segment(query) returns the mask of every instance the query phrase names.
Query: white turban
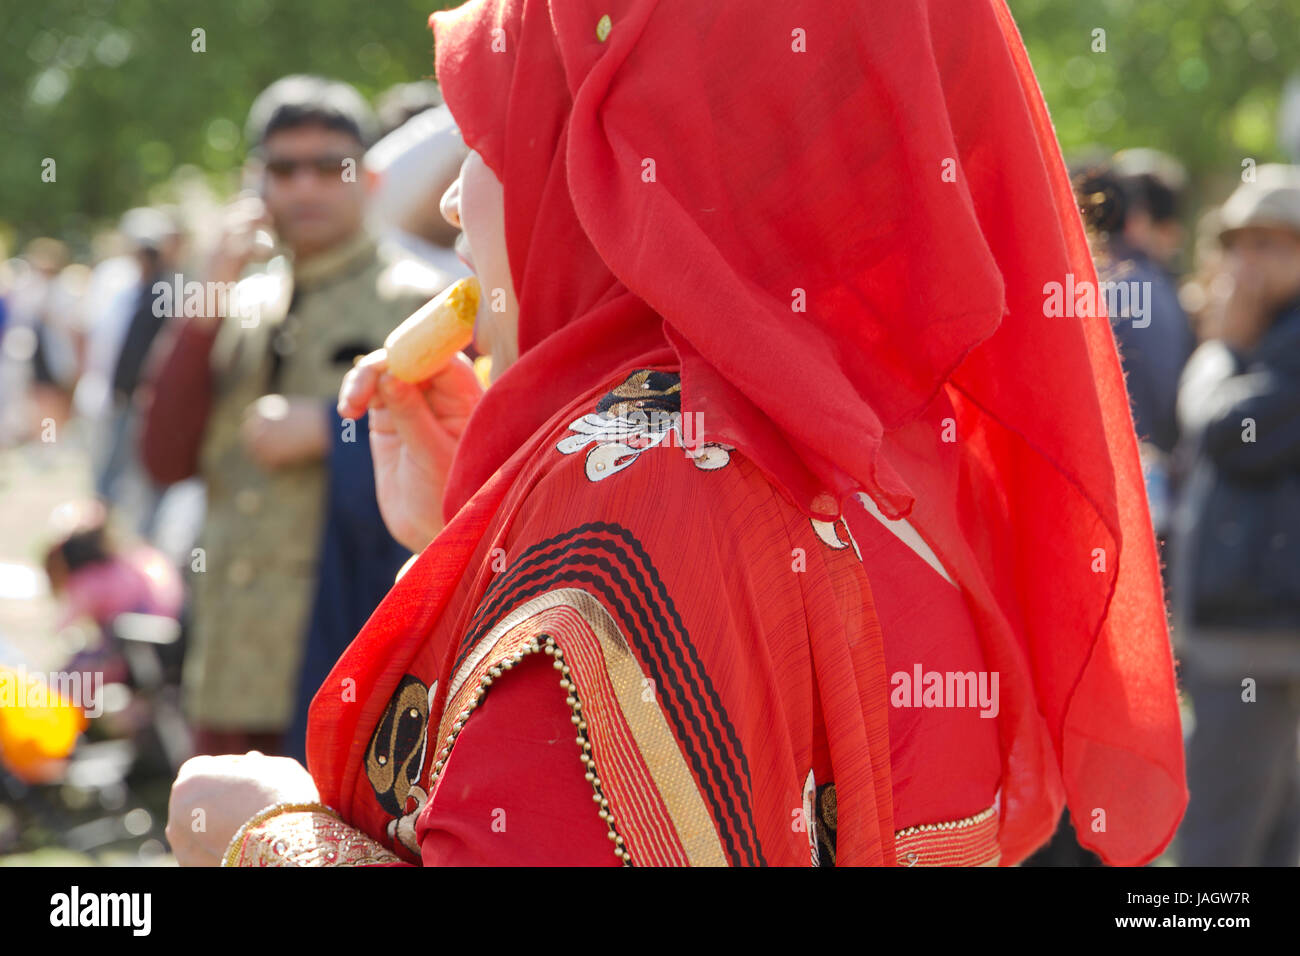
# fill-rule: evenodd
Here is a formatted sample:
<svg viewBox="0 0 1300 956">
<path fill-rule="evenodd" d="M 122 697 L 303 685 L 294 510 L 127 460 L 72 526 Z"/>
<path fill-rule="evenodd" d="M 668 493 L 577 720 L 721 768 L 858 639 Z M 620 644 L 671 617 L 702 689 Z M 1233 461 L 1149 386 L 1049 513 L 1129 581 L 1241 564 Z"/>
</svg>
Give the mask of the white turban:
<svg viewBox="0 0 1300 956">
<path fill-rule="evenodd" d="M 370 197 L 369 213 L 372 228 L 378 234 L 399 227 L 414 202 L 434 189 L 442 190 L 455 178 L 468 150 L 447 106 L 439 106 L 419 113 L 378 141 L 365 155 L 364 167 L 377 181 Z"/>
</svg>

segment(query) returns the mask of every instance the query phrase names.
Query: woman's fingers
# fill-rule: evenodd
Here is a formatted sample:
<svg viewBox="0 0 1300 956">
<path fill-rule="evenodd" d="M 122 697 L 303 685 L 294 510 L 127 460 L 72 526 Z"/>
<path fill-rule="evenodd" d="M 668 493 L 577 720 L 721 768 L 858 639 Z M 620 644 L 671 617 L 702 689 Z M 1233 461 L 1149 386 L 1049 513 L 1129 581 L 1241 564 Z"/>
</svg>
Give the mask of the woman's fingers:
<svg viewBox="0 0 1300 956">
<path fill-rule="evenodd" d="M 411 386 L 398 382 L 400 394 L 407 396 L 421 395 L 437 419 L 452 423 L 463 423 L 481 398 L 483 390 L 474 371 L 472 363 L 464 353 L 457 353 L 441 370 L 417 386 Z M 385 389 L 380 388 L 381 382 L 397 382 L 395 378 L 387 375 L 387 353 L 381 349 L 366 355 L 346 375 L 340 389 L 338 411 L 342 418 L 358 418 L 369 410 L 381 407 L 385 397 Z"/>
<path fill-rule="evenodd" d="M 474 370 L 472 361 L 462 352 L 458 352 L 441 370 L 421 384 L 421 388 L 428 392 L 435 411 L 440 414 L 460 414 L 472 409 L 483 395 L 484 391 Z"/>
<path fill-rule="evenodd" d="M 340 388 L 338 410 L 340 417 L 354 419 L 360 418 L 371 406 L 377 392 L 379 380 L 387 370 L 387 355 L 385 350 L 380 349 L 363 356 L 346 375 Z"/>
<path fill-rule="evenodd" d="M 402 443 L 418 455 L 422 452 L 435 457 L 448 455 L 449 446 L 454 446 L 454 438 L 447 433 L 432 409 L 425 392 L 390 375 L 385 375 L 380 379 L 378 392 L 383 401 L 383 413 L 377 429 L 372 419 L 372 429 L 384 434 L 395 433 Z"/>
</svg>

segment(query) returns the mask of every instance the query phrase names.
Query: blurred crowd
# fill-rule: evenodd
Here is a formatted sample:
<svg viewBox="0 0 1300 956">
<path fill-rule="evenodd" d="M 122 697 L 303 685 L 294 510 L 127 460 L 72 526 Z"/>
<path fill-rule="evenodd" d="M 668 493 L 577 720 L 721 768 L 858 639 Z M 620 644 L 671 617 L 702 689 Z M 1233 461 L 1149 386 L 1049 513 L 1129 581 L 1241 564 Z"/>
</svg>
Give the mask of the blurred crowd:
<svg viewBox="0 0 1300 956">
<path fill-rule="evenodd" d="M 93 497 L 66 502 L 51 515 L 40 559 L 59 610 L 55 630 L 78 626 L 94 634 L 60 669 L 88 671 L 145 705 L 135 722 L 117 720 L 118 727 L 163 781 L 191 754 L 260 751 L 305 759 L 306 709 L 317 686 L 389 587 L 408 553 L 388 534 L 377 508 L 366 421 L 341 421 L 334 406 L 343 374 L 406 316 L 468 271 L 453 247 L 458 234 L 440 214 L 440 199 L 458 173 L 467 151 L 433 83 L 402 84 L 371 105 L 349 85 L 314 76 L 289 76 L 265 89 L 249 110 L 243 188 L 226 202 L 191 201 L 132 209 L 92 240 L 89 261 L 79 262 L 57 238 L 34 238 L 0 269 L 0 454 L 78 447 L 93 476 Z M 0 709 L 0 807 L 34 787 L 66 778 L 81 752 L 67 727 L 10 706 Z M 12 674 L 21 654 L 0 629 L 0 666 Z"/>
<path fill-rule="evenodd" d="M 1134 149 L 1078 163 L 1073 171 L 1078 201 L 1091 239 L 1100 282 L 1126 291 L 1111 298 L 1110 318 L 1129 391 L 1154 529 L 1163 559 L 1180 685 L 1193 707 L 1186 753 L 1190 802 L 1178 836 L 1178 858 L 1184 865 L 1297 865 L 1300 861 L 1300 329 L 1300 166 L 1246 164 L 1239 184 L 1221 205 L 1200 210 L 1186 263 L 1189 183 L 1177 159 L 1150 149 Z M 1038 862 L 1090 862 L 1064 825 Z"/>
<path fill-rule="evenodd" d="M 273 83 L 251 107 L 244 189 L 223 205 L 136 207 L 96 238 L 81 262 L 56 238 L 34 238 L 0 269 L 0 448 L 59 441 L 69 425 L 87 438 L 96 500 L 70 503 L 52 518 L 43 565 L 62 610 L 60 624 L 92 620 L 102 636 L 91 665 L 128 687 L 160 685 L 141 676 L 140 646 L 160 647 L 162 686 L 173 686 L 184 732 L 162 734 L 169 769 L 192 753 L 261 751 L 304 757 L 306 707 L 312 694 L 409 556 L 385 531 L 376 504 L 365 424 L 339 420 L 333 401 L 344 372 L 411 311 L 468 271 L 455 253 L 457 234 L 439 214 L 439 200 L 459 171 L 465 148 L 432 83 L 392 89 L 373 109 L 351 86 L 299 75 Z M 1143 307 L 1110 314 L 1128 383 L 1154 526 L 1165 564 L 1181 683 L 1195 711 L 1188 744 L 1190 804 L 1176 849 L 1186 864 L 1297 864 L 1300 850 L 1300 166 L 1251 165 L 1222 204 L 1196 210 L 1189 178 L 1177 159 L 1148 149 L 1130 149 L 1077 163 L 1072 171 L 1101 279 L 1133 289 Z M 1064 827 L 1038 862 L 1087 862 Z M 3 773 L 41 780 L 36 764 L 19 766 L 11 742 Z M 174 622 L 171 638 L 159 639 L 156 618 Z"/>
</svg>

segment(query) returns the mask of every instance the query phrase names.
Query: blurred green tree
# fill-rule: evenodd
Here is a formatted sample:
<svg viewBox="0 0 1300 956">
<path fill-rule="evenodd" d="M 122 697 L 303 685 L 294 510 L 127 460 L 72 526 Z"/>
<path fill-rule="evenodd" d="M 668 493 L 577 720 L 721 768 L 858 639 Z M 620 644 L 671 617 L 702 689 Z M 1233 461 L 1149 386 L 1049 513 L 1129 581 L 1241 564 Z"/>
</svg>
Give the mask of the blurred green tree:
<svg viewBox="0 0 1300 956">
<path fill-rule="evenodd" d="M 425 22 L 431 9 L 456 5 L 457 0 L 403 0 L 365 5 L 327 0 L 235 0 L 203 5 L 154 0 L 24 0 L 0 10 L 0 217 L 23 238 L 40 232 L 77 238 L 141 200 L 179 164 L 193 164 L 219 177 L 237 168 L 244 156 L 243 125 L 252 98 L 274 78 L 292 72 L 313 72 L 344 78 L 372 97 L 391 85 L 432 75 L 432 38 Z M 1182 159 L 1204 191 L 1219 194 L 1239 178 L 1243 159 L 1279 160 L 1275 126 L 1282 83 L 1300 64 L 1300 4 L 1295 0 L 1181 0 L 1177 4 L 1132 0 L 1010 0 L 1067 155 L 1095 144 L 1113 148 L 1142 145 L 1165 149 Z M 44 160 L 55 160 L 56 182 L 41 180 Z M 194 50 L 198 29 L 203 30 L 203 53 Z"/>
<path fill-rule="evenodd" d="M 1243 160 L 1285 161 L 1277 138 L 1277 120 L 1283 85 L 1290 74 L 1300 70 L 1300 4 L 1293 0 L 1180 0 L 1176 3 L 1106 0 L 1078 3 L 1067 0 L 1009 0 L 1067 156 L 1094 147 L 1118 148 L 1147 146 L 1165 150 L 1182 160 L 1204 198 L 1218 199 L 1241 178 Z"/>
<path fill-rule="evenodd" d="M 426 23 L 431 10 L 458 5 L 456 0 L 404 0 L 367 4 L 312 0 L 228 0 L 207 4 L 151 0 L 21 0 L 0 8 L 0 216 L 23 238 L 39 233 L 76 237 L 145 199 L 147 188 L 165 179 L 178 164 L 193 164 L 218 176 L 239 167 L 244 157 L 243 127 L 252 98 L 278 76 L 298 72 L 320 73 L 349 81 L 371 98 L 393 84 L 432 77 L 432 35 Z M 47 158 L 54 160 L 55 182 L 42 180 Z"/>
</svg>

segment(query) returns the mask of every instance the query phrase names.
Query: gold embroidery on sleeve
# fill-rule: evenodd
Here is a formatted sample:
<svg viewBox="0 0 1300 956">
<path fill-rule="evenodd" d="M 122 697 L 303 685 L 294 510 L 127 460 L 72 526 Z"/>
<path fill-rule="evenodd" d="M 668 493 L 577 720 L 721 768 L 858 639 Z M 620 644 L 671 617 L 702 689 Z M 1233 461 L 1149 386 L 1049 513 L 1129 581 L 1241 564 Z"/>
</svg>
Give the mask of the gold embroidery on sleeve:
<svg viewBox="0 0 1300 956">
<path fill-rule="evenodd" d="M 897 863 L 901 866 L 998 866 L 1001 860 L 1000 849 L 997 839 L 999 819 L 996 804 L 978 813 L 958 820 L 909 827 L 895 832 L 895 850 Z"/>
<path fill-rule="evenodd" d="M 563 652 L 550 634 L 540 634 L 515 646 L 512 653 L 507 649 L 505 654 L 481 669 L 477 685 L 466 699 L 457 700 L 458 694 L 449 695 L 448 704 L 463 703 L 463 708 L 456 716 L 433 765 L 429 781 L 429 793 L 433 793 L 437 781 L 446 765 L 458 736 L 472 713 L 479 705 L 496 679 L 522 661 L 526 655 L 542 652 L 553 658 L 553 667 L 560 672 L 560 687 L 567 692 L 566 700 L 572 712 L 571 721 L 575 727 L 579 755 L 585 769 L 585 778 L 593 787 L 593 802 L 598 806 L 598 815 L 606 824 L 615 855 L 627 866 L 632 864 L 631 854 L 626 849 L 624 840 L 615 827 L 615 819 L 608 799 L 603 792 L 589 740 L 576 685 L 571 678 L 571 669 L 565 662 Z M 457 692 L 465 688 L 464 682 L 453 685 Z"/>
<path fill-rule="evenodd" d="M 604 749 L 602 794 L 613 807 L 626 807 L 618 835 L 625 839 L 624 850 L 635 855 L 639 865 L 727 865 L 718 833 L 684 756 L 660 707 L 646 692 L 646 677 L 615 621 L 593 595 L 578 588 L 557 588 L 530 600 L 509 613 L 479 640 L 449 681 L 447 701 L 437 738 L 444 743 L 451 742 L 476 702 L 481 683 L 513 665 L 522 651 L 549 634 L 564 648 L 566 679 L 585 688 L 581 719 L 592 727 L 585 735 L 596 753 Z M 434 772 L 440 771 L 449 749 L 435 755 Z"/>
<path fill-rule="evenodd" d="M 397 856 L 363 832 L 348 825 L 331 809 L 318 804 L 289 804 L 269 808 L 248 821 L 236 836 L 222 861 L 222 866 L 356 866 L 400 862 Z"/>
</svg>

